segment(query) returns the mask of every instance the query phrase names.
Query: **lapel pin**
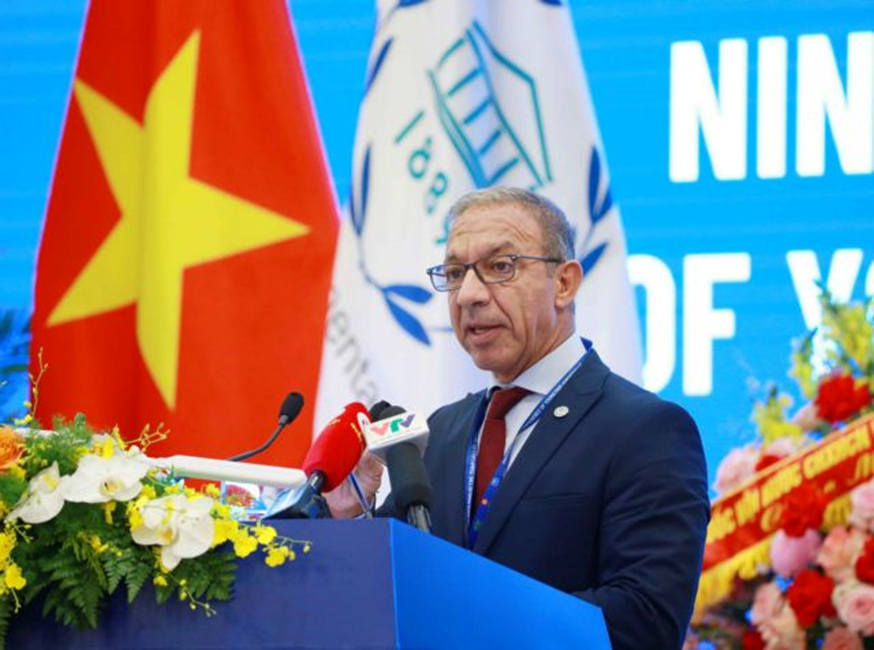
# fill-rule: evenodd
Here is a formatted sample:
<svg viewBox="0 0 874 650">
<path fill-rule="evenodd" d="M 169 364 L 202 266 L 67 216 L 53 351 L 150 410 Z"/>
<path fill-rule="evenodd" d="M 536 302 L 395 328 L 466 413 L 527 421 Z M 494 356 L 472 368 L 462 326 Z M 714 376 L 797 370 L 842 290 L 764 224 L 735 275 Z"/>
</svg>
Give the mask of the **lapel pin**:
<svg viewBox="0 0 874 650">
<path fill-rule="evenodd" d="M 558 418 L 562 418 L 568 415 L 569 411 L 568 407 L 563 405 L 555 408 L 553 412 L 553 415 Z"/>
</svg>

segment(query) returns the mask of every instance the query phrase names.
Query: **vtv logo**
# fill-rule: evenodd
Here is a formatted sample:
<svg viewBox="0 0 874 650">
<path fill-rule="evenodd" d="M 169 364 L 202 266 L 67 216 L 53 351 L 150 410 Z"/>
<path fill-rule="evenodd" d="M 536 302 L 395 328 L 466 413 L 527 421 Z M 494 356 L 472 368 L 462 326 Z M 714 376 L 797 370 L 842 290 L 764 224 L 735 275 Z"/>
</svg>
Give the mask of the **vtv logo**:
<svg viewBox="0 0 874 650">
<path fill-rule="evenodd" d="M 413 443 L 423 454 L 427 443 L 429 431 L 426 419 L 417 412 L 404 412 L 370 424 L 364 432 L 368 450 L 385 461 L 388 449 L 400 443 Z"/>
<path fill-rule="evenodd" d="M 795 105 L 795 172 L 802 177 L 822 176 L 825 172 L 826 126 L 828 122 L 841 170 L 849 175 L 874 173 L 874 31 L 861 31 L 847 34 L 846 66 L 838 66 L 830 39 L 824 33 L 798 36 L 796 52 L 795 102 L 788 102 L 788 42 L 784 36 L 761 37 L 757 42 L 757 82 L 755 102 L 748 101 L 749 46 L 746 39 L 724 39 L 719 42 L 716 81 L 711 73 L 702 43 L 698 41 L 682 41 L 671 44 L 669 178 L 676 183 L 696 182 L 699 178 L 699 141 L 703 139 L 717 180 L 739 180 L 747 178 L 748 108 L 755 110 L 755 146 L 756 176 L 765 179 L 784 178 L 787 172 L 787 106 Z M 845 81 L 839 71 L 845 69 Z"/>
<path fill-rule="evenodd" d="M 415 413 L 405 413 L 393 418 L 370 424 L 369 430 L 379 436 L 383 436 L 390 432 L 392 434 L 411 429 L 416 416 Z"/>
</svg>

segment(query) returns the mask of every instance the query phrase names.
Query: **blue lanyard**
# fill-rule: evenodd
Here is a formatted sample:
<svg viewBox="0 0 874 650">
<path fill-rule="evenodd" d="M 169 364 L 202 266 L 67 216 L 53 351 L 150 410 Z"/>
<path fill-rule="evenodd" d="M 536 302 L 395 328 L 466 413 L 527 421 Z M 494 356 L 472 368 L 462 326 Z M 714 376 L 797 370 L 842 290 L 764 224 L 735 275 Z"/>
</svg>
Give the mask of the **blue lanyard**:
<svg viewBox="0 0 874 650">
<path fill-rule="evenodd" d="M 477 460 L 479 449 L 479 433 L 485 418 L 489 399 L 484 395 L 479 406 L 474 428 L 468 446 L 465 464 L 466 471 L 465 486 L 465 526 L 467 526 L 467 548 L 473 548 L 483 524 L 491 508 L 493 498 L 507 470 L 510 461 L 524 431 L 536 424 L 543 415 L 548 406 L 580 367 L 586 356 L 588 349 L 542 399 L 525 420 L 498 467 L 491 481 L 485 489 L 482 502 L 477 507 L 471 520 L 473 504 Z"/>
</svg>

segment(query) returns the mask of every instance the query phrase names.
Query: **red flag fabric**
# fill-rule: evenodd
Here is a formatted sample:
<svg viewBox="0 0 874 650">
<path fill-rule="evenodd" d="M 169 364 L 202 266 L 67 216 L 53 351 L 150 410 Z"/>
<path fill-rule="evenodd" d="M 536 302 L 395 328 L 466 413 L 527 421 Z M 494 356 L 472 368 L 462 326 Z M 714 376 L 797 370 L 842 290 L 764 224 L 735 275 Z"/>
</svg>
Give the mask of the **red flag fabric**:
<svg viewBox="0 0 874 650">
<path fill-rule="evenodd" d="M 273 429 L 283 397 L 292 389 L 308 399 L 299 420 L 260 461 L 298 465 L 309 446 L 336 232 L 336 205 L 285 1 L 236 2 L 231 0 L 120 2 L 94 0 L 89 9 L 38 256 L 32 355 L 35 364 L 39 348 L 49 368 L 40 385 L 37 416 L 47 426 L 52 416 L 84 412 L 95 426 L 119 425 L 125 438 L 135 437 L 144 425 L 163 423 L 172 430 L 168 441 L 149 451 L 154 455 L 182 453 L 222 458 L 258 445 Z"/>
</svg>

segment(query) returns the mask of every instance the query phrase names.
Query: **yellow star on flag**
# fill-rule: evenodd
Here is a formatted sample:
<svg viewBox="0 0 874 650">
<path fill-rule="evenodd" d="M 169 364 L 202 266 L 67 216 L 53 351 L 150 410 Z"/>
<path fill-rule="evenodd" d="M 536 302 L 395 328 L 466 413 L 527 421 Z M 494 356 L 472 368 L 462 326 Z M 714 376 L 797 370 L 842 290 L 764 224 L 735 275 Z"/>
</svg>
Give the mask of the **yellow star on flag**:
<svg viewBox="0 0 874 650">
<path fill-rule="evenodd" d="M 47 320 L 50 327 L 136 304 L 136 337 L 146 365 L 168 407 L 175 408 L 184 271 L 188 268 L 308 234 L 309 227 L 196 179 L 189 174 L 200 34 L 195 30 L 154 83 L 148 96 L 142 125 L 94 89 L 77 78 L 73 89 L 112 193 L 120 209 L 120 219 L 58 303 Z"/>
</svg>

